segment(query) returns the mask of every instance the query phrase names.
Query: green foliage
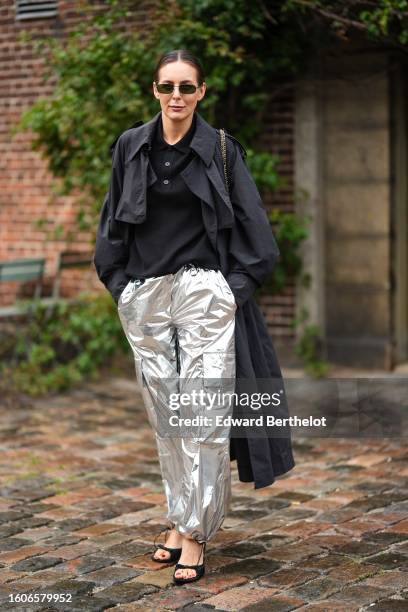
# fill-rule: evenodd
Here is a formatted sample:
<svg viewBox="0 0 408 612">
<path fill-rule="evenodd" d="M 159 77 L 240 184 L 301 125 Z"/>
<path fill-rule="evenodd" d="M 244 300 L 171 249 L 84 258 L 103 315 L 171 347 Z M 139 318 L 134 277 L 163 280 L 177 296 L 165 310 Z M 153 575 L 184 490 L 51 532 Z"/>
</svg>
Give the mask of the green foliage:
<svg viewBox="0 0 408 612">
<path fill-rule="evenodd" d="M 41 151 L 48 162 L 49 171 L 56 177 L 55 191 L 56 195 L 74 194 L 78 205 L 76 220 L 78 230 L 93 229 L 108 183 L 110 172 L 109 144 L 123 131 L 137 120 L 147 121 L 158 108 L 151 92 L 151 84 L 154 61 L 153 52 L 135 33 L 128 34 L 112 26 L 127 13 L 114 0 L 111 10 L 82 23 L 63 40 L 47 38 L 32 41 L 38 54 L 47 56 L 46 80 L 55 76 L 53 92 L 46 97 L 40 98 L 22 116 L 14 131 L 30 128 L 33 132 L 32 148 Z M 53 225 L 51 238 L 61 238 L 62 227 Z M 32 40 L 28 32 L 23 32 L 22 39 L 27 42 Z M 75 239 L 76 230 L 66 236 L 67 240 Z"/>
<path fill-rule="evenodd" d="M 287 15 L 295 15 L 302 20 L 306 27 L 316 23 L 321 27 L 325 27 L 339 38 L 347 39 L 352 31 L 357 30 L 364 33 L 369 39 L 379 42 L 386 42 L 405 50 L 408 42 L 408 0 L 287 0 L 283 4 L 283 12 Z"/>
<path fill-rule="evenodd" d="M 274 267 L 272 274 L 268 280 L 257 291 L 257 296 L 273 294 L 278 294 L 283 290 L 287 283 L 288 278 L 296 278 L 301 274 L 302 266 L 302 260 L 299 250 L 301 243 L 308 237 L 308 231 L 307 227 L 310 220 L 308 217 L 302 219 L 296 215 L 289 213 L 283 213 L 275 208 L 268 214 L 280 252 L 280 256 Z"/>
<path fill-rule="evenodd" d="M 75 240 L 77 229 L 95 231 L 96 221 L 108 184 L 110 169 L 109 144 L 124 130 L 138 120 L 148 121 L 160 107 L 152 92 L 153 68 L 162 52 L 175 48 L 188 48 L 201 59 L 206 71 L 207 92 L 198 108 L 211 124 L 224 126 L 251 151 L 248 162 L 260 187 L 274 188 L 278 180 L 273 155 L 250 148 L 260 134 L 267 114 L 274 81 L 295 75 L 304 69 L 312 54 L 331 42 L 327 32 L 338 32 L 338 23 L 345 29 L 361 28 L 369 35 L 401 44 L 406 38 L 406 1 L 384 0 L 377 2 L 290 0 L 280 2 L 257 0 L 160 0 L 149 8 L 149 20 L 147 29 L 123 27 L 127 19 L 141 9 L 137 0 L 107 0 L 105 9 L 96 12 L 92 2 L 82 2 L 76 8 L 89 16 L 62 38 L 53 37 L 35 38 L 27 31 L 22 32 L 21 41 L 32 44 L 35 52 L 46 60 L 45 79 L 53 82 L 53 93 L 37 100 L 22 116 L 14 131 L 31 128 L 33 134 L 32 149 L 40 150 L 48 161 L 49 169 L 56 179 L 54 189 L 55 196 L 73 194 L 77 201 L 76 228 L 68 231 L 56 221 L 58 215 L 32 220 L 53 239 Z"/>
<path fill-rule="evenodd" d="M 93 294 L 83 292 L 73 303 L 59 302 L 52 306 L 46 306 L 39 300 L 20 302 L 21 310 L 27 313 L 26 323 L 18 326 L 17 331 L 8 337 L 8 342 L 2 343 L 2 363 L 0 367 L 0 389 L 10 391 L 18 390 L 34 396 L 53 391 L 63 390 L 84 379 L 95 378 L 100 367 L 117 353 L 126 351 L 129 347 L 117 314 L 116 306 L 109 294 Z"/>
<path fill-rule="evenodd" d="M 300 331 L 299 338 L 295 346 L 295 353 L 303 360 L 305 367 L 305 371 L 313 377 L 318 378 L 326 376 L 329 369 L 329 363 L 324 359 L 323 352 L 323 340 L 321 331 L 317 325 L 307 323 L 309 317 L 309 313 L 304 307 L 299 316 L 293 322 L 293 327 L 298 327 Z"/>
</svg>

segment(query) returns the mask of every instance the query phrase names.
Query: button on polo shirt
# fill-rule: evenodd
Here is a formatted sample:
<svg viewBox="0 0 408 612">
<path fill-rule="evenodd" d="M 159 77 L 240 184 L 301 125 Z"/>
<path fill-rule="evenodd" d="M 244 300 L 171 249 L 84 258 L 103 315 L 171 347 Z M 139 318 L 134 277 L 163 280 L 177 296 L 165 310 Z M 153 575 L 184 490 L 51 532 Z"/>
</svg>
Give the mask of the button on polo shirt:
<svg viewBox="0 0 408 612">
<path fill-rule="evenodd" d="M 157 123 L 157 128 L 153 136 L 149 160 L 158 179 L 146 191 L 146 220 L 141 224 L 134 224 L 134 238 L 126 271 L 133 278 L 147 278 L 176 272 L 183 265 L 190 262 L 200 266 L 216 270 L 220 268 L 217 255 L 209 239 L 204 226 L 200 199 L 190 191 L 180 174 L 194 158 L 195 153 L 190 147 L 196 125 L 196 114 L 194 113 L 192 124 L 186 134 L 172 146 L 164 140 L 162 118 Z"/>
</svg>

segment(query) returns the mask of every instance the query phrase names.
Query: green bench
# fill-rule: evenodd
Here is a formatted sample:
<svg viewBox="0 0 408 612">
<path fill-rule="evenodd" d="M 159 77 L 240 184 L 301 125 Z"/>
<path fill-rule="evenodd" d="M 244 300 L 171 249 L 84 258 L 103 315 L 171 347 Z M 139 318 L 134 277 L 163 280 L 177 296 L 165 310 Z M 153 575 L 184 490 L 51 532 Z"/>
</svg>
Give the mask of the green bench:
<svg viewBox="0 0 408 612">
<path fill-rule="evenodd" d="M 93 252 L 84 252 L 66 251 L 59 254 L 56 275 L 54 281 L 52 295 L 54 299 L 60 299 L 60 292 L 61 274 L 64 269 L 85 269 L 93 266 Z"/>
<path fill-rule="evenodd" d="M 35 281 L 35 286 L 33 298 L 40 299 L 42 304 L 51 305 L 59 301 L 73 301 L 77 298 L 60 298 L 61 274 L 64 269 L 73 268 L 83 268 L 90 267 L 93 263 L 93 252 L 83 253 L 85 252 L 66 251 L 59 254 L 56 274 L 54 279 L 51 297 L 42 297 L 41 295 L 45 264 L 45 257 L 37 258 L 23 259 L 8 261 L 0 261 L 0 282 L 17 281 Z M 0 307 L 0 318 L 17 315 L 21 312 L 19 307 L 15 305 Z"/>
</svg>

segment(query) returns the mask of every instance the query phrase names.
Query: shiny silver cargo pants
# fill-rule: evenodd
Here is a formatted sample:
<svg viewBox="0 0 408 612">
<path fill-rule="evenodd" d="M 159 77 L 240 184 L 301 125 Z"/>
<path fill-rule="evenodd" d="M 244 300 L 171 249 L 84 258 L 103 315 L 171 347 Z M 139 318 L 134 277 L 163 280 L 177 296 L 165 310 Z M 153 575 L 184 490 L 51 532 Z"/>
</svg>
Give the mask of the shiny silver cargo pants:
<svg viewBox="0 0 408 612">
<path fill-rule="evenodd" d="M 167 519 L 179 532 L 201 542 L 210 540 L 221 526 L 229 507 L 231 492 L 229 445 L 230 428 L 224 422 L 226 417 L 232 414 L 231 394 L 235 391 L 235 313 L 237 306 L 232 292 L 222 272 L 186 264 L 175 273 L 144 279 L 131 280 L 122 292 L 118 302 L 118 312 L 123 328 L 134 354 L 136 375 L 141 390 L 149 421 L 154 430 L 168 508 Z M 202 417 L 211 414 L 213 421 L 205 427 L 197 426 L 189 428 L 184 419 Z M 220 415 L 222 423 L 215 425 L 215 415 Z M 181 420 L 185 426 L 182 430 L 177 425 Z"/>
</svg>

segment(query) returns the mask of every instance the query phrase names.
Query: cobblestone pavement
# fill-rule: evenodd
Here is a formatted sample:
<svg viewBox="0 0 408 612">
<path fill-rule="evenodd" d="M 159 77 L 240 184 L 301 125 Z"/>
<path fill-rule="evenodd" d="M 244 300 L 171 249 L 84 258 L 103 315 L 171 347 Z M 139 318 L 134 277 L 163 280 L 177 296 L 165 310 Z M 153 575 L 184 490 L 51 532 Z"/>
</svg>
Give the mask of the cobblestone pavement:
<svg viewBox="0 0 408 612">
<path fill-rule="evenodd" d="M 172 586 L 173 566 L 158 566 L 150 558 L 153 538 L 165 525 L 166 509 L 154 439 L 138 394 L 135 382 L 118 378 L 90 384 L 65 394 L 34 401 L 25 406 L 0 408 L 1 489 L 0 506 L 0 610 L 114 610 L 127 611 L 185 610 L 306 611 L 311 612 L 368 610 L 388 612 L 408 610 L 408 462 L 404 440 L 295 439 L 294 446 L 297 467 L 272 485 L 255 491 L 252 483 L 240 483 L 233 461 L 233 496 L 231 510 L 216 538 L 207 545 L 206 576 L 192 585 Z M 63 593 L 71 594 L 72 602 L 54 603 Z M 41 598 L 39 603 L 21 603 L 36 594 Z"/>
</svg>

